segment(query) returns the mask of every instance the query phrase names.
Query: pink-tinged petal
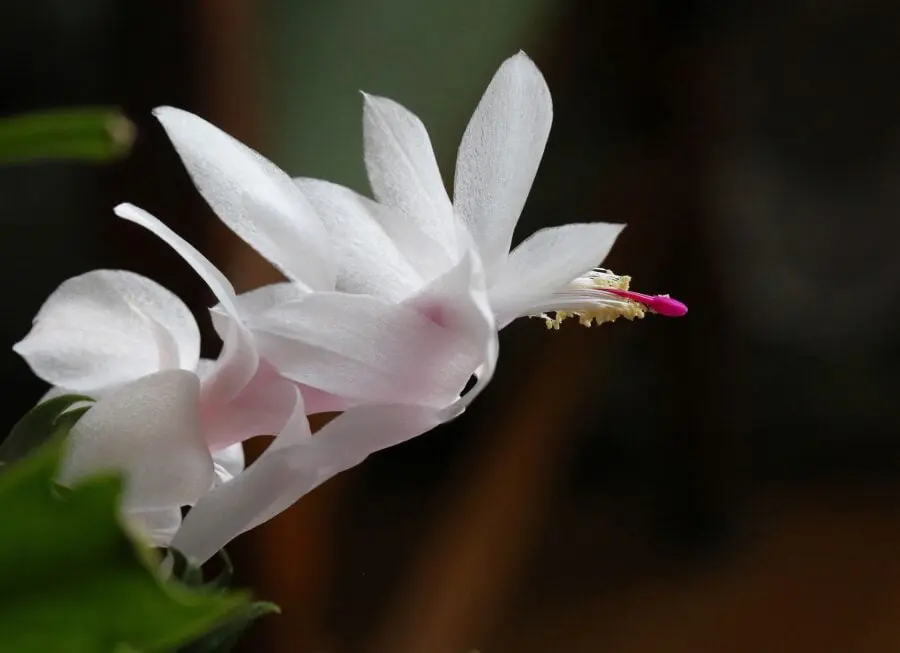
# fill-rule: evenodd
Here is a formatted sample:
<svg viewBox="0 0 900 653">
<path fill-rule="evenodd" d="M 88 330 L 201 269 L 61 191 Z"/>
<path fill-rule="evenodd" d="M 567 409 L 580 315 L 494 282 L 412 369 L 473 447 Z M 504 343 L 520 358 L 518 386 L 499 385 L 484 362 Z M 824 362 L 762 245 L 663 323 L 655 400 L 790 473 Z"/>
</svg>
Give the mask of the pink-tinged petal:
<svg viewBox="0 0 900 653">
<path fill-rule="evenodd" d="M 385 207 L 342 186 L 321 180 L 301 178 L 294 180 L 317 211 L 330 237 L 337 264 L 336 290 L 356 294 L 369 294 L 396 301 L 405 298 L 422 285 L 422 277 L 405 254 L 386 232 L 375 217 L 387 211 Z"/>
<path fill-rule="evenodd" d="M 415 309 L 368 296 L 336 293 L 315 293 L 301 300 L 284 304 L 249 323 L 262 355 L 275 363 L 281 374 L 295 381 L 341 397 L 355 403 L 403 403 L 429 405 L 444 405 L 455 398 L 477 363 L 478 353 L 472 343 L 451 327 L 442 326 Z"/>
<path fill-rule="evenodd" d="M 286 432 L 286 437 L 278 437 L 261 457 L 266 466 L 290 470 L 302 477 L 314 470 L 318 477 L 313 487 L 317 486 L 341 472 L 362 463 L 367 457 L 377 452 L 400 444 L 431 430 L 442 423 L 439 412 L 423 407 L 392 405 L 377 405 L 352 408 L 331 421 L 313 436 L 307 437 L 298 429 Z M 265 509 L 257 513 L 244 530 L 257 527 L 285 510 L 313 488 L 307 486 L 304 479 L 291 479 L 290 487 L 281 489 Z"/>
<path fill-rule="evenodd" d="M 297 389 L 294 383 L 281 376 L 269 362 L 263 359 L 252 379 L 236 396 L 225 402 L 219 402 L 205 397 L 202 409 L 204 425 L 209 445 L 214 451 L 259 435 L 275 435 L 282 429 L 293 411 Z"/>
<path fill-rule="evenodd" d="M 444 267 L 456 258 L 457 248 L 453 210 L 435 159 L 429 136 L 421 120 L 401 105 L 387 98 L 364 94 L 364 115 L 363 120 L 365 163 L 373 193 L 376 199 L 405 217 L 409 230 L 415 229 L 418 248 Z"/>
<path fill-rule="evenodd" d="M 73 391 L 86 392 L 131 381 L 161 369 L 178 368 L 193 369 L 199 357 L 200 336 L 197 325 L 189 310 L 177 296 L 153 281 L 134 273 L 118 270 L 96 270 L 67 280 L 52 293 L 35 317 L 33 328 L 27 336 L 13 347 L 42 379 Z"/>
<path fill-rule="evenodd" d="M 540 163 L 550 131 L 553 110 L 551 96 L 543 77 L 532 61 L 522 52 L 504 61 L 493 78 L 467 126 L 458 153 L 454 183 L 454 208 L 458 216 L 467 226 L 479 248 L 489 279 L 493 279 L 494 269 L 503 259 L 509 250 L 514 229 L 524 206 Z"/>
<path fill-rule="evenodd" d="M 199 380 L 192 372 L 171 370 L 152 374 L 122 387 L 102 398 L 75 424 L 68 437 L 66 453 L 60 474 L 60 482 L 70 483 L 89 474 L 106 470 L 121 471 L 125 476 L 126 484 L 124 506 L 125 510 L 148 510 L 167 509 L 193 503 L 213 486 L 214 478 L 213 462 L 206 444 L 200 417 Z"/>
<path fill-rule="evenodd" d="M 508 259 L 499 269 L 494 283 L 489 290 L 490 303 L 501 327 L 523 314 L 528 314 L 529 307 L 540 302 L 581 275 L 598 266 L 606 257 L 625 225 L 602 223 L 584 224 L 572 224 L 540 230 L 521 243 L 510 255 Z"/>
<path fill-rule="evenodd" d="M 330 412 L 341 412 L 346 410 L 352 405 L 349 401 L 341 397 L 298 382 L 296 386 L 301 392 L 304 402 L 307 415 Z"/>
<path fill-rule="evenodd" d="M 202 384 L 202 400 L 204 407 L 226 406 L 236 401 L 246 389 L 258 371 L 260 359 L 255 340 L 243 322 L 228 315 L 223 317 L 227 324 L 223 331 L 223 346 L 213 368 Z M 217 434 L 213 431 L 208 431 L 209 437 L 216 438 Z M 209 443 L 214 446 L 218 442 L 214 440 Z"/>
<path fill-rule="evenodd" d="M 233 288 L 223 274 L 203 255 L 154 216 L 139 208 L 129 204 L 120 204 L 113 209 L 118 216 L 142 226 L 155 234 L 179 254 L 207 284 L 227 315 L 226 324 L 220 333 L 223 340 L 223 348 L 215 367 L 204 379 L 203 387 L 204 403 L 225 403 L 234 398 L 254 376 L 258 363 L 258 357 L 252 336 L 243 323 Z"/>
<path fill-rule="evenodd" d="M 204 562 L 240 534 L 265 522 L 289 507 L 306 494 L 335 475 L 360 463 L 370 454 L 428 431 L 439 423 L 435 412 L 413 407 L 377 406 L 354 408 L 335 419 L 314 436 L 310 434 L 302 403 L 298 401 L 298 407 L 284 430 L 258 460 L 233 481 L 210 492 L 191 510 L 172 545 L 198 562 Z"/>
<path fill-rule="evenodd" d="M 484 275 L 479 258 L 474 251 L 469 251 L 458 264 L 432 282 L 416 296 L 404 303 L 417 310 L 442 326 L 451 329 L 472 346 L 473 350 L 482 354 L 476 366 L 459 370 L 459 376 L 474 374 L 477 380 L 475 385 L 462 397 L 454 401 L 444 412 L 445 419 L 450 419 L 460 414 L 478 395 L 492 378 L 499 353 L 499 343 L 496 325 L 485 288 Z"/>
<path fill-rule="evenodd" d="M 165 129 L 199 191 L 224 223 L 289 277 L 317 290 L 333 290 L 334 270 L 327 235 L 317 215 L 287 174 L 256 152 L 198 116 L 172 107 L 159 107 L 153 112 Z"/>
</svg>

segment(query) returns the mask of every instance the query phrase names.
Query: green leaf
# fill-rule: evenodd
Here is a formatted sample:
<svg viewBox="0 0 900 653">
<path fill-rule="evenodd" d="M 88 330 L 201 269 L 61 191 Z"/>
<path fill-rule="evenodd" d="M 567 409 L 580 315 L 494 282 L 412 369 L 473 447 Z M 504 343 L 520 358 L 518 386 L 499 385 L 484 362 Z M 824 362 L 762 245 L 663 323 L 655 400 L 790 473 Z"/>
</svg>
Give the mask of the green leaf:
<svg viewBox="0 0 900 653">
<path fill-rule="evenodd" d="M 172 576 L 188 587 L 203 587 L 203 575 L 202 568 L 194 563 L 178 550 L 173 548 L 165 549 L 167 555 L 172 558 Z"/>
<path fill-rule="evenodd" d="M 260 601 L 249 604 L 235 614 L 231 618 L 209 633 L 187 646 L 181 649 L 181 653 L 229 653 L 236 644 L 240 637 L 257 619 L 268 614 L 275 614 L 280 613 L 280 608 L 274 603 Z"/>
<path fill-rule="evenodd" d="M 134 140 L 135 127 L 118 109 L 107 107 L 83 107 L 41 111 L 0 119 L 0 163 L 11 164 L 47 160 L 70 160 L 100 162 L 119 158 L 128 153 Z"/>
<path fill-rule="evenodd" d="M 76 423 L 92 406 L 81 406 L 70 409 L 60 414 L 53 424 L 53 437 L 66 437 Z"/>
<path fill-rule="evenodd" d="M 88 396 L 70 394 L 55 397 L 39 404 L 21 418 L 4 441 L 0 445 L 0 463 L 8 464 L 20 460 L 56 435 L 65 436 L 77 420 L 88 408 L 72 408 L 75 404 L 94 401 Z"/>
<path fill-rule="evenodd" d="M 223 590 L 229 588 L 233 577 L 234 569 L 233 564 L 228 554 L 225 549 L 221 549 L 217 552 L 217 556 L 221 561 L 222 565 L 222 569 L 217 576 L 205 583 L 205 586 L 214 589 Z"/>
<path fill-rule="evenodd" d="M 118 500 L 123 486 L 120 477 L 107 475 L 91 477 L 62 493 L 53 485 L 62 453 L 62 441 L 53 441 L 23 461 L 0 474 L 0 520 L 3 524 L 0 546 L 0 649 L 5 653 L 107 653 L 129 650 L 151 653 L 171 651 L 235 616 L 243 613 L 248 604 L 245 595 L 192 590 L 174 580 L 164 583 L 153 569 L 152 551 L 134 541 L 118 522 Z"/>
<path fill-rule="evenodd" d="M 265 615 L 280 612 L 278 605 L 268 602 L 255 602 L 246 606 L 232 615 L 231 618 L 212 631 L 181 649 L 181 653 L 226 653 L 232 649 L 242 634 L 259 618 Z M 223 569 L 211 580 L 204 582 L 202 569 L 177 550 L 170 548 L 166 554 L 172 558 L 172 575 L 189 586 L 221 590 L 227 588 L 233 577 L 233 566 L 227 552 L 223 549 L 218 552 Z"/>
<path fill-rule="evenodd" d="M 221 570 L 215 577 L 208 581 L 204 581 L 204 573 L 202 567 L 197 565 L 176 549 L 170 548 L 165 550 L 167 555 L 171 558 L 171 572 L 173 577 L 190 587 L 203 587 L 213 590 L 224 590 L 230 587 L 234 569 L 230 557 L 224 549 L 219 550 L 216 555 L 221 562 Z"/>
</svg>

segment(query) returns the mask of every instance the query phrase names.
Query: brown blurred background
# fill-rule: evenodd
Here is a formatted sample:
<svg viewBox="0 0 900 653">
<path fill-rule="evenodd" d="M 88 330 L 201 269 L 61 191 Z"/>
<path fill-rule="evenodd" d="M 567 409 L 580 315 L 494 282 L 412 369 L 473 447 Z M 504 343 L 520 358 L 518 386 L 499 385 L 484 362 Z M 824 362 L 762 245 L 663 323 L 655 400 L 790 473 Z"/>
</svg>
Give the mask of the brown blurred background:
<svg viewBox="0 0 900 653">
<path fill-rule="evenodd" d="M 242 650 L 277 653 L 533 653 L 880 652 L 900 649 L 900 258 L 894 253 L 900 230 L 900 4 L 886 0 L 722 0 L 283 0 L 36 0 L 0 5 L 0 101 L 3 113 L 71 104 L 114 103 L 123 106 L 140 128 L 130 159 L 106 168 L 48 164 L 1 171 L 3 225 L 0 270 L 7 281 L 3 335 L 8 346 L 21 337 L 42 300 L 62 279 L 95 267 L 123 267 L 147 274 L 186 297 L 201 317 L 210 297 L 177 257 L 146 233 L 112 219 L 111 206 L 127 199 L 156 213 L 209 254 L 243 290 L 273 279 L 275 274 L 212 218 L 148 111 L 161 103 L 196 111 L 260 150 L 294 175 L 324 177 L 364 190 L 358 88 L 395 98 L 423 117 L 447 173 L 467 118 L 501 59 L 524 48 L 544 71 L 555 100 L 555 123 L 546 155 L 517 236 L 547 225 L 603 219 L 630 224 L 607 264 L 647 292 L 672 292 L 692 308 L 688 317 L 548 332 L 537 321 L 520 321 L 504 331 L 498 377 L 466 416 L 346 473 L 232 547 L 241 583 L 282 605 L 284 614 L 259 623 Z M 7 421 L 23 411 L 43 389 L 11 351 L 2 361 Z"/>
</svg>

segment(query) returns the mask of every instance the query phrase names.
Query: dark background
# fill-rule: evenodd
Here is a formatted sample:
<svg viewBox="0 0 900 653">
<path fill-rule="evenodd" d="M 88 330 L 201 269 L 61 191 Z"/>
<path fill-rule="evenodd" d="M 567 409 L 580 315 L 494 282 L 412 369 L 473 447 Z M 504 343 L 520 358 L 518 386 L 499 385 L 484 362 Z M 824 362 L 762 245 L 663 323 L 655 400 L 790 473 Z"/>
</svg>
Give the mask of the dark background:
<svg viewBox="0 0 900 653">
<path fill-rule="evenodd" d="M 109 166 L 41 165 L 0 170 L 4 232 L 0 260 L 6 295 L 2 334 L 8 347 L 24 335 L 40 303 L 64 278 L 97 267 L 134 269 L 172 288 L 201 313 L 211 299 L 186 267 L 150 235 L 112 218 L 111 207 L 126 199 L 154 212 L 211 256 L 243 290 L 277 277 L 213 219 L 149 112 L 166 103 L 198 112 L 266 154 L 294 175 L 325 177 L 363 189 L 359 88 L 396 99 L 423 117 L 447 172 L 467 117 L 500 61 L 522 47 L 545 73 L 555 101 L 554 130 L 516 237 L 552 224 L 599 219 L 630 224 L 606 264 L 647 292 L 670 292 L 691 306 L 687 318 L 546 331 L 538 321 L 519 320 L 503 332 L 500 369 L 494 382 L 464 417 L 349 471 L 233 546 L 241 581 L 284 608 L 255 628 L 245 651 L 401 653 L 661 652 L 890 651 L 900 646 L 900 393 L 900 258 L 896 254 L 900 200 L 900 5 L 884 0 L 682 2 L 659 0 L 322 1 L 318 2 L 37 0 L 0 5 L 0 99 L 3 114 L 64 105 L 110 103 L 122 106 L 139 127 L 137 144 L 128 160 Z M 10 350 L 2 360 L 7 427 L 38 397 L 43 387 Z"/>
</svg>

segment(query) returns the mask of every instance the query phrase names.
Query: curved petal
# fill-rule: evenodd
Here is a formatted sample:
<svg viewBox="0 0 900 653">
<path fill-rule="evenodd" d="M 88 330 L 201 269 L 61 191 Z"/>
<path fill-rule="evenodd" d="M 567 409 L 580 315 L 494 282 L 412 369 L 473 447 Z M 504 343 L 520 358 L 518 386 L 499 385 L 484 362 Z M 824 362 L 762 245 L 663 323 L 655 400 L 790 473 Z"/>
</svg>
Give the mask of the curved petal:
<svg viewBox="0 0 900 653">
<path fill-rule="evenodd" d="M 529 306 L 555 292 L 579 276 L 599 265 L 606 257 L 624 225 L 605 223 L 571 224 L 537 231 L 519 245 L 499 269 L 494 285 L 489 290 L 490 303 L 501 327 L 527 312 Z"/>
<path fill-rule="evenodd" d="M 380 202 L 396 210 L 406 218 L 409 228 L 419 232 L 419 244 L 445 267 L 456 256 L 455 220 L 452 207 L 437 165 L 428 134 L 423 124 L 416 116 L 399 104 L 390 99 L 364 94 L 364 113 L 363 120 L 365 163 L 374 196 Z"/>
<path fill-rule="evenodd" d="M 269 284 L 241 294 L 234 297 L 234 310 L 243 318 L 250 318 L 261 314 L 283 303 L 300 299 L 311 292 L 294 282 L 279 282 L 277 283 Z M 218 318 L 222 315 L 226 315 L 230 312 L 221 303 L 211 308 L 213 324 L 221 338 L 224 334 L 224 329 L 227 323 Z"/>
<path fill-rule="evenodd" d="M 301 300 L 282 305 L 250 323 L 261 354 L 275 363 L 280 373 L 290 379 L 358 403 L 403 403 L 429 405 L 444 405 L 456 397 L 477 364 L 478 353 L 470 342 L 453 328 L 440 325 L 414 308 L 390 303 L 371 296 L 334 293 L 315 293 Z"/>
<path fill-rule="evenodd" d="M 274 435 L 283 428 L 293 409 L 297 390 L 296 384 L 279 375 L 271 363 L 262 358 L 254 376 L 236 396 L 225 402 L 218 402 L 205 395 L 202 408 L 203 419 L 209 445 L 214 450 L 232 446 L 257 435 Z"/>
<path fill-rule="evenodd" d="M 212 457 L 218 484 L 229 482 L 242 473 L 245 467 L 245 457 L 242 443 L 237 443 L 212 452 Z"/>
<path fill-rule="evenodd" d="M 283 431 L 257 461 L 235 480 L 210 492 L 190 511 L 172 545 L 198 562 L 204 562 L 238 535 L 267 521 L 292 505 L 303 496 L 333 476 L 358 464 L 373 452 L 421 434 L 439 424 L 435 412 L 413 407 L 375 406 L 352 409 L 333 420 L 314 436 L 310 434 L 303 407 L 301 402 Z"/>
<path fill-rule="evenodd" d="M 347 410 L 353 403 L 341 397 L 301 383 L 297 383 L 296 386 L 301 392 L 305 406 L 307 415 L 312 415 L 321 413 L 340 412 Z"/>
<path fill-rule="evenodd" d="M 60 481 L 67 484 L 92 473 L 105 470 L 124 472 L 126 484 L 124 506 L 126 510 L 157 510 L 192 504 L 213 486 L 214 478 L 213 462 L 206 444 L 200 418 L 199 379 L 193 373 L 181 370 L 169 370 L 150 375 L 122 387 L 99 400 L 73 427 L 67 439 L 67 448 L 60 474 Z"/>
<path fill-rule="evenodd" d="M 262 156 L 206 121 L 190 113 L 170 107 L 158 107 L 153 113 L 163 126 L 199 191 L 224 223 L 289 277 L 318 290 L 333 289 L 334 271 L 326 233 L 317 215 L 287 174 Z"/>
<path fill-rule="evenodd" d="M 242 321 L 227 315 L 222 318 L 226 323 L 224 330 L 222 349 L 210 374 L 203 380 L 202 387 L 203 405 L 207 407 L 214 406 L 225 406 L 236 400 L 251 382 L 258 371 L 260 360 L 255 340 Z M 215 445 L 216 441 L 211 441 L 210 445 Z M 210 436 L 216 435 L 210 431 Z"/>
<path fill-rule="evenodd" d="M 441 325 L 451 329 L 470 343 L 480 355 L 480 363 L 471 371 L 476 377 L 476 384 L 463 396 L 457 399 L 443 411 L 442 418 L 448 420 L 458 416 L 480 393 L 492 379 L 499 353 L 499 342 L 496 324 L 485 287 L 484 272 L 476 252 L 471 251 L 463 257 L 460 263 L 430 284 L 420 294 L 405 303 L 438 321 Z"/>
<path fill-rule="evenodd" d="M 276 282 L 232 297 L 228 308 L 221 302 L 210 309 L 210 316 L 214 329 L 220 338 L 224 341 L 229 331 L 231 321 L 238 316 L 243 324 L 248 320 L 253 320 L 264 313 L 284 303 L 300 299 L 311 292 L 303 286 L 293 282 Z M 214 367 L 206 367 L 201 379 L 214 371 Z"/>
<path fill-rule="evenodd" d="M 118 270 L 96 270 L 67 280 L 52 293 L 35 317 L 33 329 L 13 349 L 24 358 L 39 377 L 53 384 L 78 392 L 87 392 L 130 381 L 165 368 L 194 369 L 199 358 L 200 337 L 197 325 L 190 311 L 178 297 L 160 285 L 135 273 Z"/>
<path fill-rule="evenodd" d="M 301 392 L 307 415 L 311 415 L 325 412 L 340 412 L 346 410 L 350 404 L 343 398 L 303 384 L 290 382 L 292 386 L 297 388 Z M 274 417 L 270 413 L 265 419 L 266 426 L 253 429 L 243 429 L 244 433 L 250 434 L 250 431 L 255 430 L 257 434 L 268 434 L 278 432 L 284 424 L 285 420 L 278 421 L 281 417 Z M 212 371 L 216 362 L 208 359 L 201 359 L 198 368 L 198 374 L 202 382 L 206 374 Z M 207 428 L 210 439 L 214 442 L 218 440 L 217 432 L 218 427 L 214 424 L 209 424 Z M 274 403 L 271 397 L 265 397 L 262 405 L 270 405 Z M 260 369 L 271 365 L 264 359 L 260 359 Z M 284 406 L 284 400 L 275 398 L 275 405 Z M 222 430 L 223 434 L 234 430 L 230 427 Z M 249 383 L 250 388 L 256 386 L 255 379 Z M 63 394 L 67 392 L 58 388 L 56 394 Z M 54 396 L 48 392 L 44 399 Z M 279 393 L 284 392 L 279 387 Z M 232 436 L 225 436 L 226 440 Z M 284 414 L 278 412 L 274 414 Z"/>
<path fill-rule="evenodd" d="M 329 234 L 337 264 L 336 290 L 357 294 L 369 294 L 392 300 L 398 300 L 408 296 L 423 284 L 422 278 L 414 266 L 375 218 L 376 214 L 384 212 L 385 208 L 345 187 L 316 179 L 299 178 L 294 180 L 318 212 Z M 420 259 L 423 253 L 419 251 L 417 255 Z"/>
<path fill-rule="evenodd" d="M 119 217 L 143 227 L 161 239 L 185 260 L 204 281 L 216 297 L 229 312 L 237 316 L 238 312 L 234 301 L 235 291 L 227 278 L 202 254 L 157 218 L 145 210 L 128 203 L 121 203 L 114 208 L 114 213 Z"/>
<path fill-rule="evenodd" d="M 204 378 L 203 390 L 205 403 L 210 402 L 225 403 L 237 395 L 255 374 L 258 363 L 258 357 L 252 336 L 243 324 L 233 288 L 225 276 L 203 255 L 154 216 L 135 206 L 128 204 L 120 204 L 113 209 L 117 216 L 144 227 L 159 237 L 177 252 L 207 284 L 228 315 L 225 326 L 220 333 L 223 340 L 223 349 L 212 372 Z"/>
<path fill-rule="evenodd" d="M 454 208 L 457 215 L 467 226 L 478 246 L 489 277 L 493 277 L 494 269 L 503 259 L 509 250 L 514 229 L 524 206 L 542 157 L 552 122 L 552 102 L 549 90 L 539 70 L 525 54 L 520 52 L 503 63 L 493 78 L 467 126 L 458 153 L 454 182 Z"/>
</svg>

